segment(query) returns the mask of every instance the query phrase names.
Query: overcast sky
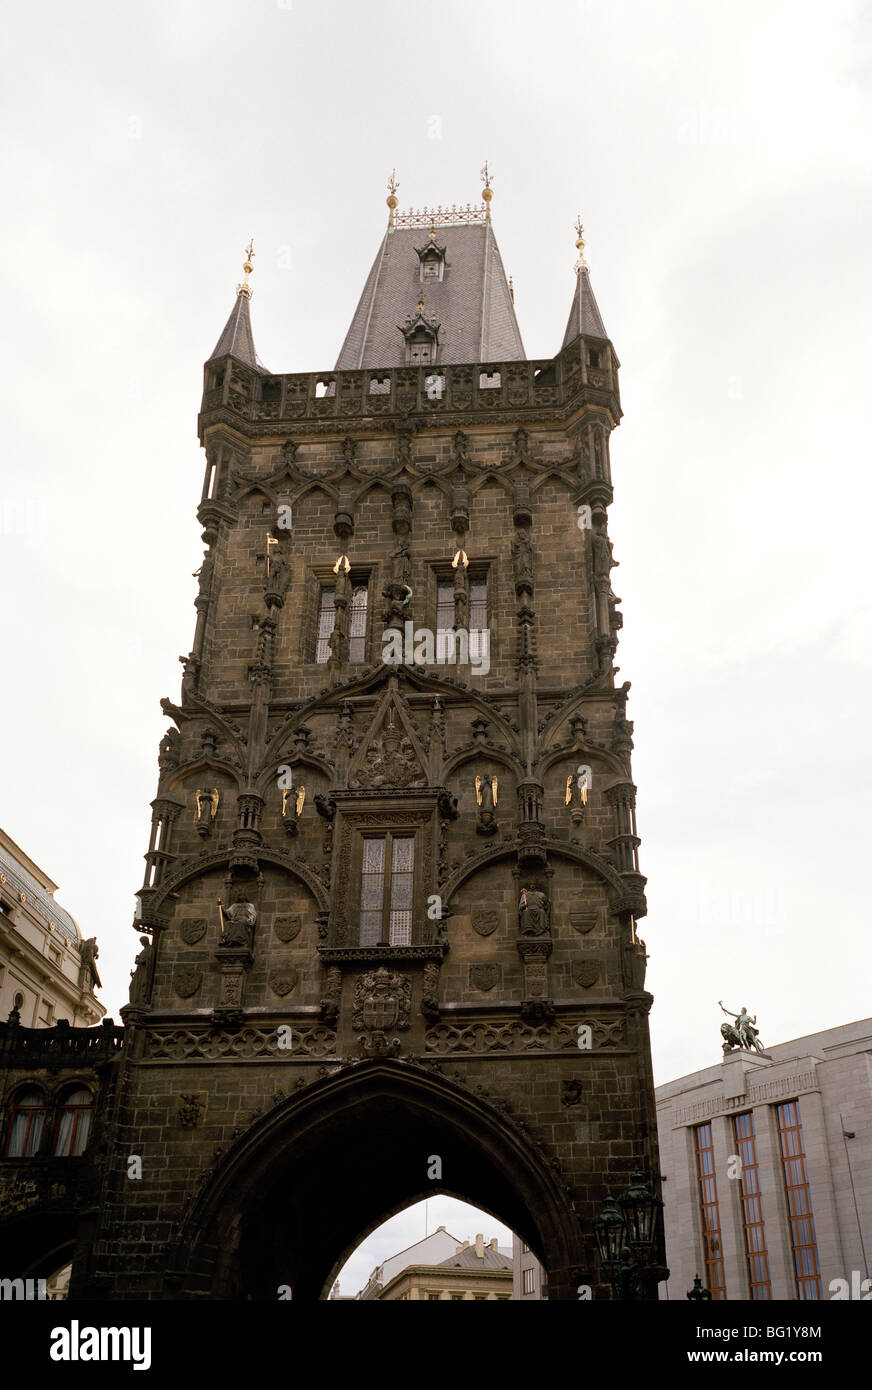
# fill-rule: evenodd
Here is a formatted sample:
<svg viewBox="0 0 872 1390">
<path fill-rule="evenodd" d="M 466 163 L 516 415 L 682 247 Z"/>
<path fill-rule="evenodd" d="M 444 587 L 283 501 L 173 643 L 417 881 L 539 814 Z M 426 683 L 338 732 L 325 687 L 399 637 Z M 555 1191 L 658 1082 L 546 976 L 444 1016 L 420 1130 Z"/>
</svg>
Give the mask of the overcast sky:
<svg viewBox="0 0 872 1390">
<path fill-rule="evenodd" d="M 765 1044 L 870 1015 L 870 940 L 866 897 L 872 613 L 869 588 L 870 103 L 872 10 L 855 0 L 526 3 L 445 0 L 437 7 L 296 0 L 159 0 L 149 5 L 51 2 L 19 8 L 2 36 L 4 419 L 0 516 L 2 825 L 61 887 L 57 897 L 99 941 L 104 1003 L 117 1018 L 137 943 L 130 926 L 156 786 L 161 696 L 179 697 L 179 655 L 191 649 L 201 529 L 194 518 L 204 467 L 195 432 L 203 368 L 232 306 L 248 236 L 255 238 L 252 314 L 258 354 L 273 372 L 331 368 L 384 229 L 386 179 L 396 165 L 401 207 L 478 200 L 483 159 L 494 173 L 494 222 L 529 357 L 558 351 L 573 291 L 574 217 L 582 211 L 595 294 L 620 359 L 624 420 L 613 438 L 615 588 L 624 601 L 618 680 L 630 679 L 642 869 L 648 876 L 648 941 L 655 1079 L 661 1083 L 719 1060 L 719 999 L 755 1011 Z"/>
</svg>

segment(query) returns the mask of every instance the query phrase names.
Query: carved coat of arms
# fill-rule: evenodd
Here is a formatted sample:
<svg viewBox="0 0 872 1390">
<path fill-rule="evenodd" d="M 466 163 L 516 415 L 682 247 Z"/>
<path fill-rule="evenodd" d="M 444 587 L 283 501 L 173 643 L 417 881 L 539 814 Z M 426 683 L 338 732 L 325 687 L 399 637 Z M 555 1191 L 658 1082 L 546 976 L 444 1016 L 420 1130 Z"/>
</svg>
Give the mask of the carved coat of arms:
<svg viewBox="0 0 872 1390">
<path fill-rule="evenodd" d="M 497 984 L 499 977 L 499 966 L 491 963 L 479 963 L 470 966 L 470 980 L 473 987 L 483 991 L 489 991 Z"/>
<path fill-rule="evenodd" d="M 301 927 L 301 914 L 287 915 L 277 917 L 274 922 L 274 931 L 279 940 L 286 943 L 291 941 L 299 934 Z"/>
<path fill-rule="evenodd" d="M 581 912 L 572 912 L 570 915 L 570 922 L 574 930 L 581 934 L 587 934 L 597 925 L 598 915 L 596 912 L 587 913 Z"/>
<path fill-rule="evenodd" d="M 193 945 L 200 941 L 205 934 L 208 925 L 206 918 L 199 918 L 195 919 L 190 919 L 182 922 L 180 928 L 180 934 L 184 942 L 189 945 Z"/>
<path fill-rule="evenodd" d="M 402 1030 L 408 1028 L 411 999 L 411 980 L 407 977 L 382 967 L 358 977 L 355 987 L 352 1015 L 352 1026 L 357 1031 L 386 1031 L 392 1029 Z"/>
<path fill-rule="evenodd" d="M 174 972 L 173 985 L 175 991 L 181 998 L 188 998 L 194 995 L 201 986 L 203 975 L 202 970 L 192 967 L 180 967 Z"/>
<path fill-rule="evenodd" d="M 585 989 L 590 988 L 599 978 L 601 971 L 601 961 L 594 959 L 573 962 L 571 969 L 573 981 Z"/>
<path fill-rule="evenodd" d="M 493 933 L 499 925 L 500 917 L 499 911 L 495 909 L 477 909 L 472 912 L 472 927 L 479 935 L 486 937 Z"/>
<path fill-rule="evenodd" d="M 276 995 L 283 997 L 291 992 L 297 984 L 298 978 L 298 971 L 292 967 L 285 967 L 271 971 L 268 980 L 269 986 Z"/>
</svg>

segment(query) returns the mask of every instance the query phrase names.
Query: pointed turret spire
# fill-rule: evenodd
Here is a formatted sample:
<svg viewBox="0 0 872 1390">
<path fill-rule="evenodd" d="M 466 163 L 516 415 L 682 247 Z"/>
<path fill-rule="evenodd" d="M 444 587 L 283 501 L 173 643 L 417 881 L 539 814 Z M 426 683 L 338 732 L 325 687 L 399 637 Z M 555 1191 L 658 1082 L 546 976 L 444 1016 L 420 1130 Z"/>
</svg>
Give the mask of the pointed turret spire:
<svg viewBox="0 0 872 1390">
<path fill-rule="evenodd" d="M 252 296 L 252 291 L 249 285 L 249 276 L 253 271 L 253 242 L 250 242 L 246 252 L 246 259 L 243 267 L 245 280 L 237 286 L 237 298 L 227 322 L 209 361 L 229 355 L 258 371 L 259 367 L 256 355 L 250 318 L 249 302 Z"/>
<path fill-rule="evenodd" d="M 565 347 L 580 335 L 584 335 L 606 339 L 608 337 L 590 282 L 590 276 L 584 253 L 583 227 L 579 216 L 574 227 L 577 233 L 576 246 L 578 254 L 575 266 L 576 274 L 576 286 L 562 346 Z"/>
</svg>

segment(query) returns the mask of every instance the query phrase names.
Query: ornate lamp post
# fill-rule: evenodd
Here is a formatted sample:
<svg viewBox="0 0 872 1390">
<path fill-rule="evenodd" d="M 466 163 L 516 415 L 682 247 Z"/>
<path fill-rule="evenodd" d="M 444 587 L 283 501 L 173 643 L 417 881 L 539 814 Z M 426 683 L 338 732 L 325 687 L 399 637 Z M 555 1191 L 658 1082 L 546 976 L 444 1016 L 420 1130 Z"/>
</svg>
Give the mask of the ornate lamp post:
<svg viewBox="0 0 872 1390">
<path fill-rule="evenodd" d="M 669 1272 L 651 1264 L 658 1212 L 662 1206 L 661 1200 L 646 1187 L 642 1173 L 637 1171 L 633 1175 L 630 1186 L 619 1197 L 616 1204 L 609 1192 L 605 1205 L 594 1223 L 600 1259 L 617 1299 L 623 1301 L 641 1300 L 648 1297 L 648 1287 L 654 1277 Z"/>
<path fill-rule="evenodd" d="M 711 1292 L 703 1286 L 699 1275 L 694 1275 L 693 1287 L 686 1294 L 687 1299 L 693 1301 L 710 1301 L 712 1297 Z"/>
</svg>

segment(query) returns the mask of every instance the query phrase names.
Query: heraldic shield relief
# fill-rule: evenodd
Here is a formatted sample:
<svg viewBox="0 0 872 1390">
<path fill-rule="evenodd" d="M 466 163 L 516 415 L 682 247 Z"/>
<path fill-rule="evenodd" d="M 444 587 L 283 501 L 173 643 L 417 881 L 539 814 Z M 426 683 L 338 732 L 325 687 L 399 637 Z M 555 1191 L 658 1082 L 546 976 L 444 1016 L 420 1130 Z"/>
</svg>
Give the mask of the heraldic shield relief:
<svg viewBox="0 0 872 1390">
<path fill-rule="evenodd" d="M 392 1029 L 404 1030 L 408 1028 L 411 998 L 411 982 L 408 977 L 380 968 L 359 977 L 355 986 L 352 1025 L 356 1031 L 386 1031 Z"/>
</svg>

